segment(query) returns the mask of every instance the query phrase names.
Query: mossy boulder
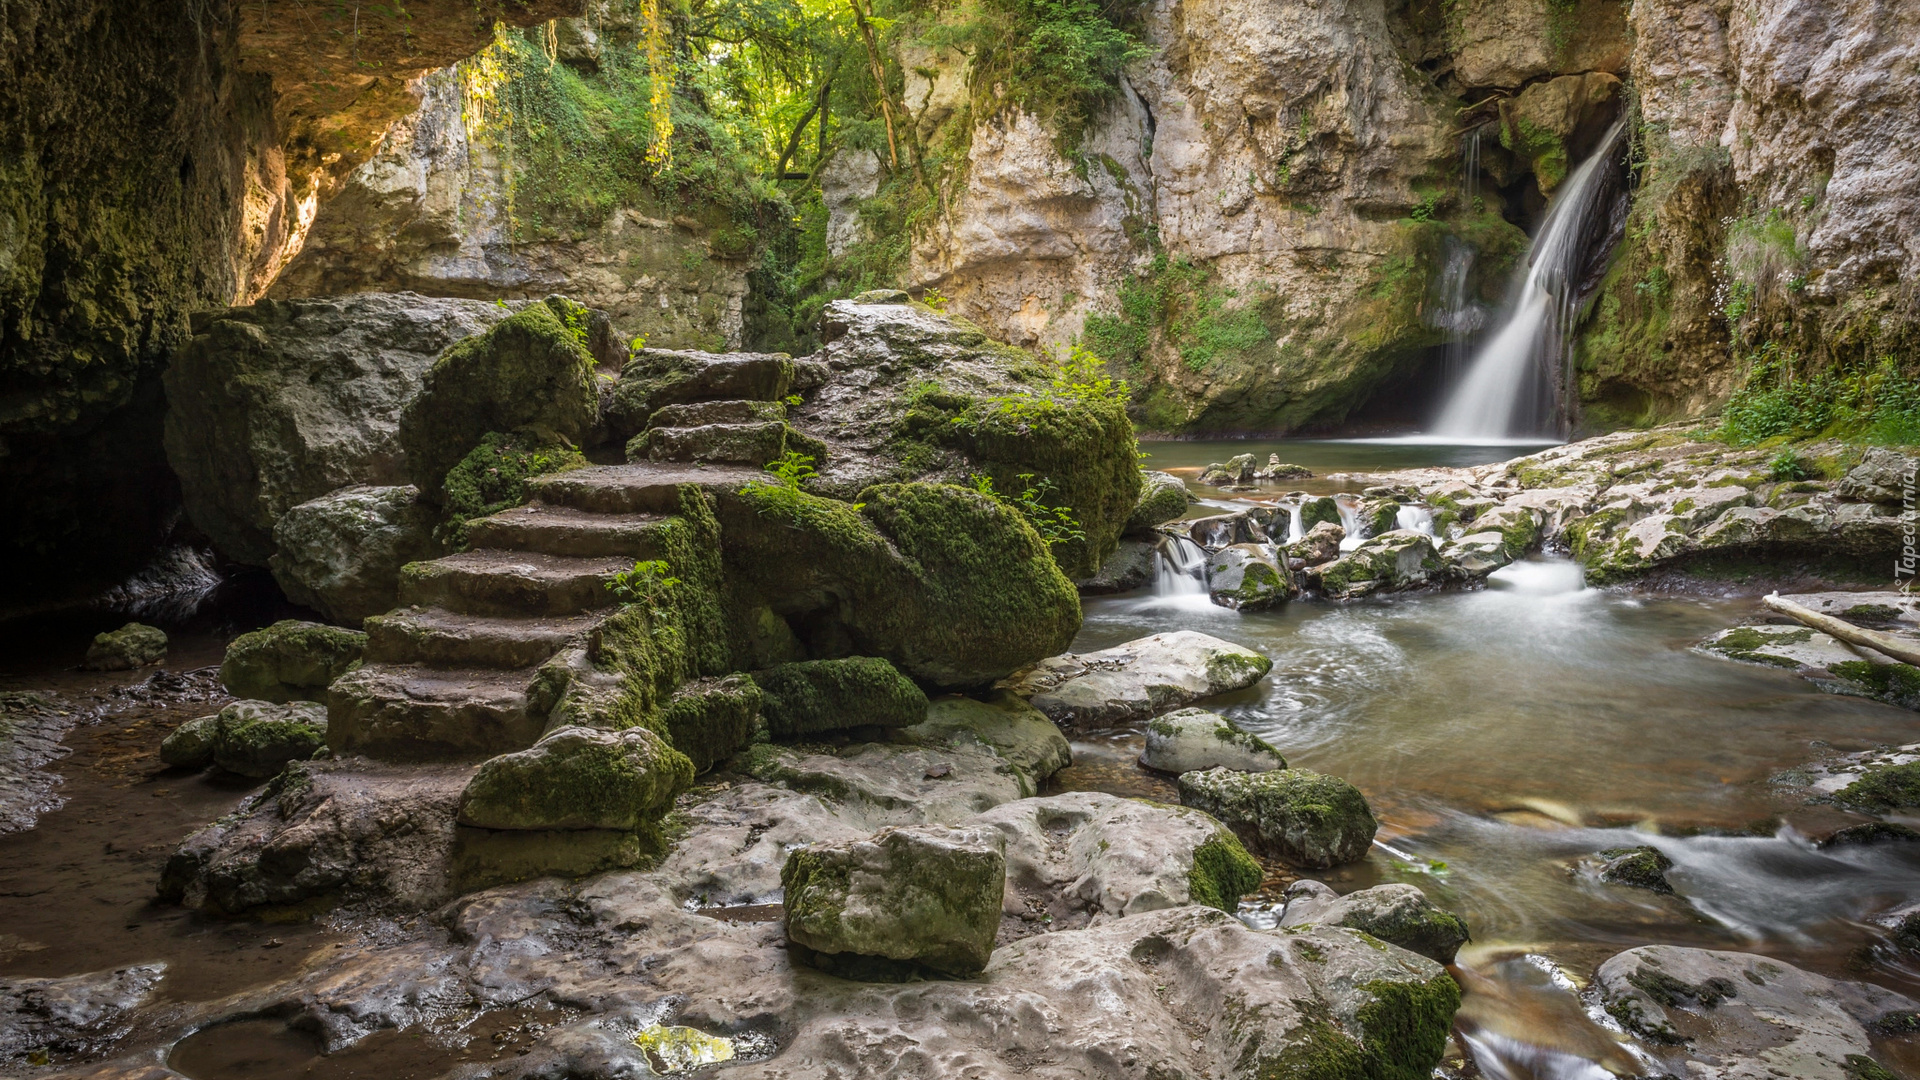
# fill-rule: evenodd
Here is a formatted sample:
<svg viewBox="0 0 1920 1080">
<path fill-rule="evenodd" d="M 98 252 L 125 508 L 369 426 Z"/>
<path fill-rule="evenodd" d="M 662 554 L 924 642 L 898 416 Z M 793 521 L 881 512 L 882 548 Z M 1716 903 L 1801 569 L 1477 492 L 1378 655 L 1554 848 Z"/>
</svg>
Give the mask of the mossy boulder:
<svg viewBox="0 0 1920 1080">
<path fill-rule="evenodd" d="M 761 708 L 769 733 L 777 739 L 859 727 L 899 728 L 917 724 L 926 718 L 929 703 L 925 693 L 884 659 L 870 656 L 788 663 L 752 675 L 761 695 Z"/>
<path fill-rule="evenodd" d="M 1146 724 L 1145 747 L 1140 759 L 1142 765 L 1160 772 L 1176 774 L 1219 768 L 1256 772 L 1284 769 L 1288 766 L 1280 752 L 1262 739 L 1240 729 L 1218 714 L 1200 708 L 1184 708 L 1154 718 Z"/>
<path fill-rule="evenodd" d="M 694 772 L 691 761 L 650 729 L 639 727 L 612 731 L 580 727 L 562 727 L 550 732 L 529 749 L 487 760 L 461 794 L 458 823 L 492 830 L 612 830 L 632 832 L 649 830 L 670 806 L 674 797 L 692 783 Z"/>
<path fill-rule="evenodd" d="M 441 506 L 444 519 L 434 534 L 439 543 L 454 550 L 466 546 L 470 522 L 522 504 L 528 499 L 527 482 L 534 477 L 583 467 L 588 463 L 571 442 L 542 429 L 488 433 L 447 472 L 441 487 Z"/>
<path fill-rule="evenodd" d="M 263 629 L 240 635 L 229 644 L 220 668 L 221 683 L 236 697 L 280 703 L 298 700 L 325 702 L 331 681 L 358 666 L 368 638 L 364 632 L 297 620 L 283 620 Z"/>
<path fill-rule="evenodd" d="M 286 703 L 247 700 L 230 703 L 217 714 L 213 737 L 212 762 L 231 773 L 260 779 L 276 775 L 288 762 L 308 760 L 326 746 L 327 710 L 323 704 L 301 701 Z"/>
<path fill-rule="evenodd" d="M 787 937 L 819 958 L 861 957 L 916 964 L 951 975 L 969 976 L 986 968 L 1000 923 L 1007 867 L 1000 838 L 990 830 L 916 826 L 885 829 L 869 838 L 842 844 L 816 844 L 791 852 L 782 870 Z"/>
<path fill-rule="evenodd" d="M 923 721 L 893 732 L 894 741 L 929 747 L 950 746 L 962 741 L 985 745 L 1020 772 L 1026 794 L 1033 795 L 1047 778 L 1071 763 L 1071 747 L 1056 725 L 1024 700 L 1000 690 L 984 701 L 958 695 L 945 695 L 930 701 Z"/>
<path fill-rule="evenodd" d="M 1139 498 L 1124 526 L 1125 533 L 1146 532 L 1155 526 L 1182 518 L 1187 511 L 1190 499 L 1185 483 L 1171 474 L 1158 471 L 1146 471 L 1141 474 L 1142 481 Z"/>
<path fill-rule="evenodd" d="M 1256 773 L 1217 768 L 1182 774 L 1178 782 L 1182 804 L 1206 811 L 1222 821 L 1256 849 L 1302 868 L 1327 868 L 1365 858 L 1378 826 L 1362 793 L 1346 780 L 1305 770 L 1290 769 Z"/>
<path fill-rule="evenodd" d="M 695 680 L 679 687 L 660 710 L 656 727 L 665 732 L 675 748 L 688 757 L 698 775 L 731 756 L 751 741 L 760 715 L 763 694 L 756 683 L 746 675 L 738 674 L 717 678 Z"/>
<path fill-rule="evenodd" d="M 1283 551 L 1288 559 L 1298 559 L 1306 566 L 1318 566 L 1338 558 L 1340 545 L 1345 538 L 1344 528 L 1337 523 L 1319 521 L 1306 529 L 1301 539 L 1290 544 Z"/>
<path fill-rule="evenodd" d="M 168 648 L 168 636 L 158 628 L 131 621 L 117 630 L 97 634 L 89 646 L 82 667 L 98 671 L 129 670 L 164 662 Z"/>
<path fill-rule="evenodd" d="M 1884 813 L 1900 808 L 1920 807 L 1920 762 L 1868 766 L 1858 778 L 1836 792 L 1831 798 L 1838 804 L 1870 813 Z"/>
<path fill-rule="evenodd" d="M 1231 545 L 1211 554 L 1206 565 L 1209 594 L 1214 603 L 1235 610 L 1255 611 L 1268 609 L 1288 601 L 1297 593 L 1291 574 L 1263 545 L 1249 543 Z"/>
<path fill-rule="evenodd" d="M 1324 522 L 1339 527 L 1343 527 L 1339 505 L 1332 496 L 1321 496 L 1304 500 L 1301 509 L 1301 525 L 1303 532 L 1310 532 L 1319 524 Z"/>
<path fill-rule="evenodd" d="M 1377 592 L 1404 590 L 1436 583 L 1446 571 L 1446 564 L 1435 549 L 1432 537 L 1415 531 L 1394 530 L 1366 540 L 1357 547 L 1319 569 L 1317 577 L 1321 590 L 1330 598 L 1349 599 Z"/>
<path fill-rule="evenodd" d="M 1410 884 L 1387 884 L 1341 896 L 1319 881 L 1303 880 L 1287 888 L 1287 902 L 1280 923 L 1284 927 L 1316 925 L 1341 926 L 1354 929 L 1445 964 L 1453 962 L 1459 950 L 1471 937 L 1462 918 L 1435 905 L 1418 887 Z"/>
<path fill-rule="evenodd" d="M 740 611 L 765 606 L 790 625 L 813 655 L 862 654 L 884 657 L 912 679 L 937 688 L 982 686 L 1069 645 L 1080 624 L 1079 597 L 1025 517 L 1004 502 L 953 484 L 881 484 L 863 491 L 857 506 L 771 485 L 753 486 L 719 503 L 727 578 Z M 737 617 L 736 630 L 749 625 Z"/>
<path fill-rule="evenodd" d="M 1605 881 L 1669 895 L 1674 891 L 1664 875 L 1675 866 L 1671 859 L 1657 849 L 1650 846 L 1643 845 L 1634 847 L 1609 849 L 1598 853 L 1601 860 L 1599 876 Z"/>
<path fill-rule="evenodd" d="M 441 502 L 447 474 L 490 433 L 524 431 L 543 432 L 550 443 L 584 444 L 596 428 L 599 400 L 593 374 L 595 359 L 588 345 L 591 314 L 581 306 L 557 297 L 523 309 L 486 332 L 455 343 L 440 356 L 426 374 L 420 394 L 408 404 L 399 421 L 399 441 L 406 454 L 408 476 L 428 501 Z"/>
<path fill-rule="evenodd" d="M 162 762 L 170 767 L 200 769 L 213 763 L 218 720 L 217 714 L 188 720 L 177 727 L 162 741 L 159 752 Z"/>
</svg>

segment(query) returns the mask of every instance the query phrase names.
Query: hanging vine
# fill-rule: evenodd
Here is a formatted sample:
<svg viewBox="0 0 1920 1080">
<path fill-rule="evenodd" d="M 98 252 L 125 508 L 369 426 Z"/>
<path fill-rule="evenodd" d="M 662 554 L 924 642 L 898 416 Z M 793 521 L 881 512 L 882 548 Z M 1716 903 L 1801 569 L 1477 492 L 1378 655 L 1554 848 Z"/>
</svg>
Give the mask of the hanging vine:
<svg viewBox="0 0 1920 1080">
<path fill-rule="evenodd" d="M 668 28 L 659 8 L 659 0 L 642 0 L 641 13 L 643 28 L 640 44 L 650 84 L 649 119 L 652 137 L 646 156 L 647 163 L 658 171 L 671 165 L 673 126 L 671 107 L 674 78 L 668 39 Z"/>
</svg>

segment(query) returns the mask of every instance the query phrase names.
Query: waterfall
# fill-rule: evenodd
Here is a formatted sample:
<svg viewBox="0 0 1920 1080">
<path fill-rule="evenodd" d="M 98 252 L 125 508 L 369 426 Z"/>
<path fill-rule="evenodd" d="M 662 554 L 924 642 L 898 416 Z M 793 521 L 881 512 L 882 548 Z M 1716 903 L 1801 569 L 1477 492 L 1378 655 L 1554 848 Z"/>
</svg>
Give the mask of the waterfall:
<svg viewBox="0 0 1920 1080">
<path fill-rule="evenodd" d="M 1155 552 L 1154 596 L 1162 598 L 1195 595 L 1204 595 L 1208 592 L 1205 576 L 1206 555 L 1200 546 L 1185 538 L 1168 536 Z"/>
<path fill-rule="evenodd" d="M 1441 412 L 1433 433 L 1451 439 L 1498 439 L 1543 435 L 1564 436 L 1565 415 L 1562 403 L 1577 276 L 1589 250 L 1589 235 L 1600 211 L 1609 171 L 1621 150 L 1625 121 L 1615 121 L 1593 154 L 1566 179 L 1529 251 L 1528 263 L 1507 320 L 1477 354 Z"/>
<path fill-rule="evenodd" d="M 1447 333 L 1442 372 L 1448 386 L 1455 385 L 1463 375 L 1470 358 L 1475 335 L 1485 324 L 1485 312 L 1481 305 L 1469 296 L 1469 289 L 1478 253 L 1475 247 L 1459 237 L 1450 235 L 1444 239 L 1441 270 L 1436 282 L 1435 308 L 1428 324 Z M 1462 137 L 1462 205 L 1466 213 L 1480 214 L 1478 187 L 1481 138 L 1487 125 L 1480 125 Z"/>
<path fill-rule="evenodd" d="M 1402 505 L 1398 510 L 1396 516 L 1396 529 L 1421 532 L 1430 536 L 1434 534 L 1432 511 L 1426 508 L 1410 505 Z"/>
<path fill-rule="evenodd" d="M 1303 503 L 1295 502 L 1286 507 L 1289 515 L 1289 519 L 1286 543 L 1290 544 L 1295 543 L 1304 538 L 1303 519 Z"/>
<path fill-rule="evenodd" d="M 1361 534 L 1358 501 L 1350 497 L 1335 496 L 1335 503 L 1345 535 L 1339 545 L 1339 550 L 1344 552 L 1356 549 L 1365 538 Z"/>
</svg>

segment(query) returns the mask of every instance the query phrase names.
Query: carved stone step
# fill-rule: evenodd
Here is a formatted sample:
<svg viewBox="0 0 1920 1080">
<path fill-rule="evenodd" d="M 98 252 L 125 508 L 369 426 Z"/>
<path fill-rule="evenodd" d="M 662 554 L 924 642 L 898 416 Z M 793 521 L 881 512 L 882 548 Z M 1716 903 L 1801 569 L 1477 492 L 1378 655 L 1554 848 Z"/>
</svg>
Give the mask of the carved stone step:
<svg viewBox="0 0 1920 1080">
<path fill-rule="evenodd" d="M 329 688 L 328 746 L 338 754 L 357 754 L 388 761 L 430 761 L 475 760 L 524 749 L 540 738 L 552 701 L 530 699 L 533 670 L 449 669 L 370 663 L 336 680 Z"/>
<path fill-rule="evenodd" d="M 714 423 L 691 427 L 652 427 L 628 445 L 628 457 L 638 459 L 643 456 L 651 461 L 678 461 L 762 465 L 780 458 L 785 451 L 789 432 L 783 420 L 746 423 Z"/>
<path fill-rule="evenodd" d="M 471 524 L 470 545 L 477 549 L 497 549 L 530 552 L 566 557 L 622 557 L 637 560 L 660 557 L 663 528 L 674 518 L 661 514 L 611 514 L 590 512 L 563 506 L 531 504 L 510 509 Z"/>
<path fill-rule="evenodd" d="M 582 640 L 604 617 L 604 611 L 564 617 L 527 618 L 467 615 L 435 608 L 405 608 L 366 620 L 367 642 L 364 656 L 368 662 L 391 664 L 418 664 L 436 668 L 481 667 L 517 669 L 537 666 L 571 643 Z"/>
<path fill-rule="evenodd" d="M 531 617 L 572 615 L 612 605 L 616 600 L 605 586 L 614 574 L 631 568 L 633 559 L 617 557 L 573 558 L 518 551 L 480 549 L 406 566 L 401 573 L 399 599 L 401 604 L 443 608 L 463 614 Z"/>
<path fill-rule="evenodd" d="M 595 466 L 538 477 L 528 482 L 529 494 L 542 504 L 604 514 L 676 513 L 679 509 L 679 485 L 696 484 L 716 494 L 730 494 L 754 479 L 766 477 L 761 469 L 738 465 L 702 465 L 678 463 L 635 462 L 623 465 Z"/>
</svg>

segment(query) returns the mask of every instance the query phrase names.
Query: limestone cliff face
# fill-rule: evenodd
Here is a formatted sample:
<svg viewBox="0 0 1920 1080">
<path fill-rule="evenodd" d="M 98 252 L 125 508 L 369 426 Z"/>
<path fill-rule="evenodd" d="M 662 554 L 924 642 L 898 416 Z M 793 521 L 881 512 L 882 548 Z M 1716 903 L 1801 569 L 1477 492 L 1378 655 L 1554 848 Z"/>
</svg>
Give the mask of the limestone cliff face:
<svg viewBox="0 0 1920 1080">
<path fill-rule="evenodd" d="M 1767 342 L 1818 363 L 1907 362 L 1920 345 L 1920 69 L 1913 61 L 1913 42 L 1920 39 L 1920 10 L 1909 4 L 1759 0 L 1704 4 L 1641 0 L 1634 7 L 1634 78 L 1639 89 L 1649 167 L 1625 250 L 1607 280 L 1582 342 L 1589 394 L 1627 416 L 1688 414 L 1718 402 L 1740 374 L 1742 358 Z"/>
<path fill-rule="evenodd" d="M 584 226 L 544 222 L 523 208 L 515 212 L 512 164 L 483 140 L 476 140 L 463 119 L 459 73 L 446 68 L 416 80 L 417 111 L 391 128 L 376 154 L 345 177 L 340 192 L 320 209 L 302 249 L 271 288 L 273 298 L 333 296 L 351 292 L 412 290 L 426 295 L 483 298 L 538 298 L 560 292 L 609 314 L 624 340 L 640 334 L 657 347 L 723 349 L 740 345 L 747 263 L 716 251 L 708 223 L 658 206 L 620 206 L 603 220 Z M 579 60 L 590 62 L 600 37 L 580 20 L 569 20 Z"/>
<path fill-rule="evenodd" d="M 1148 7 L 1141 27 L 1153 55 L 1131 69 L 1105 112 L 1069 156 L 1060 138 L 1031 116 L 964 99 L 965 76 L 943 75 L 949 101 L 921 75 L 919 97 L 910 78 L 908 105 L 972 124 L 965 168 L 950 180 L 946 212 L 912 249 L 911 287 L 931 287 L 955 300 L 958 310 L 1016 343 L 1058 348 L 1079 339 L 1124 365 L 1138 390 L 1142 420 L 1158 430 L 1283 430 L 1340 418 L 1383 383 L 1414 370 L 1447 340 L 1435 287 L 1449 237 L 1479 250 L 1470 290 L 1482 303 L 1494 301 L 1524 237 L 1500 217 L 1499 182 L 1516 185 L 1534 162 L 1489 141 L 1485 164 L 1495 174 L 1478 205 L 1461 192 L 1460 141 L 1463 130 L 1499 117 L 1498 109 L 1462 119 L 1462 78 L 1519 95 L 1526 81 L 1571 74 L 1575 88 L 1532 110 L 1556 123 L 1560 173 L 1540 170 L 1543 188 L 1565 173 L 1564 149 L 1595 118 L 1617 112 L 1612 72 L 1624 69 L 1627 53 L 1619 4 L 1574 26 L 1570 42 L 1554 43 L 1546 0 L 1531 6 L 1464 3 L 1449 26 L 1437 3 L 1429 13 L 1369 1 L 1163 0 Z M 1524 220 L 1528 204 L 1516 195 L 1511 216 Z M 852 201 L 829 189 L 829 208 Z M 1606 81 L 1590 93 L 1582 76 Z"/>
</svg>

